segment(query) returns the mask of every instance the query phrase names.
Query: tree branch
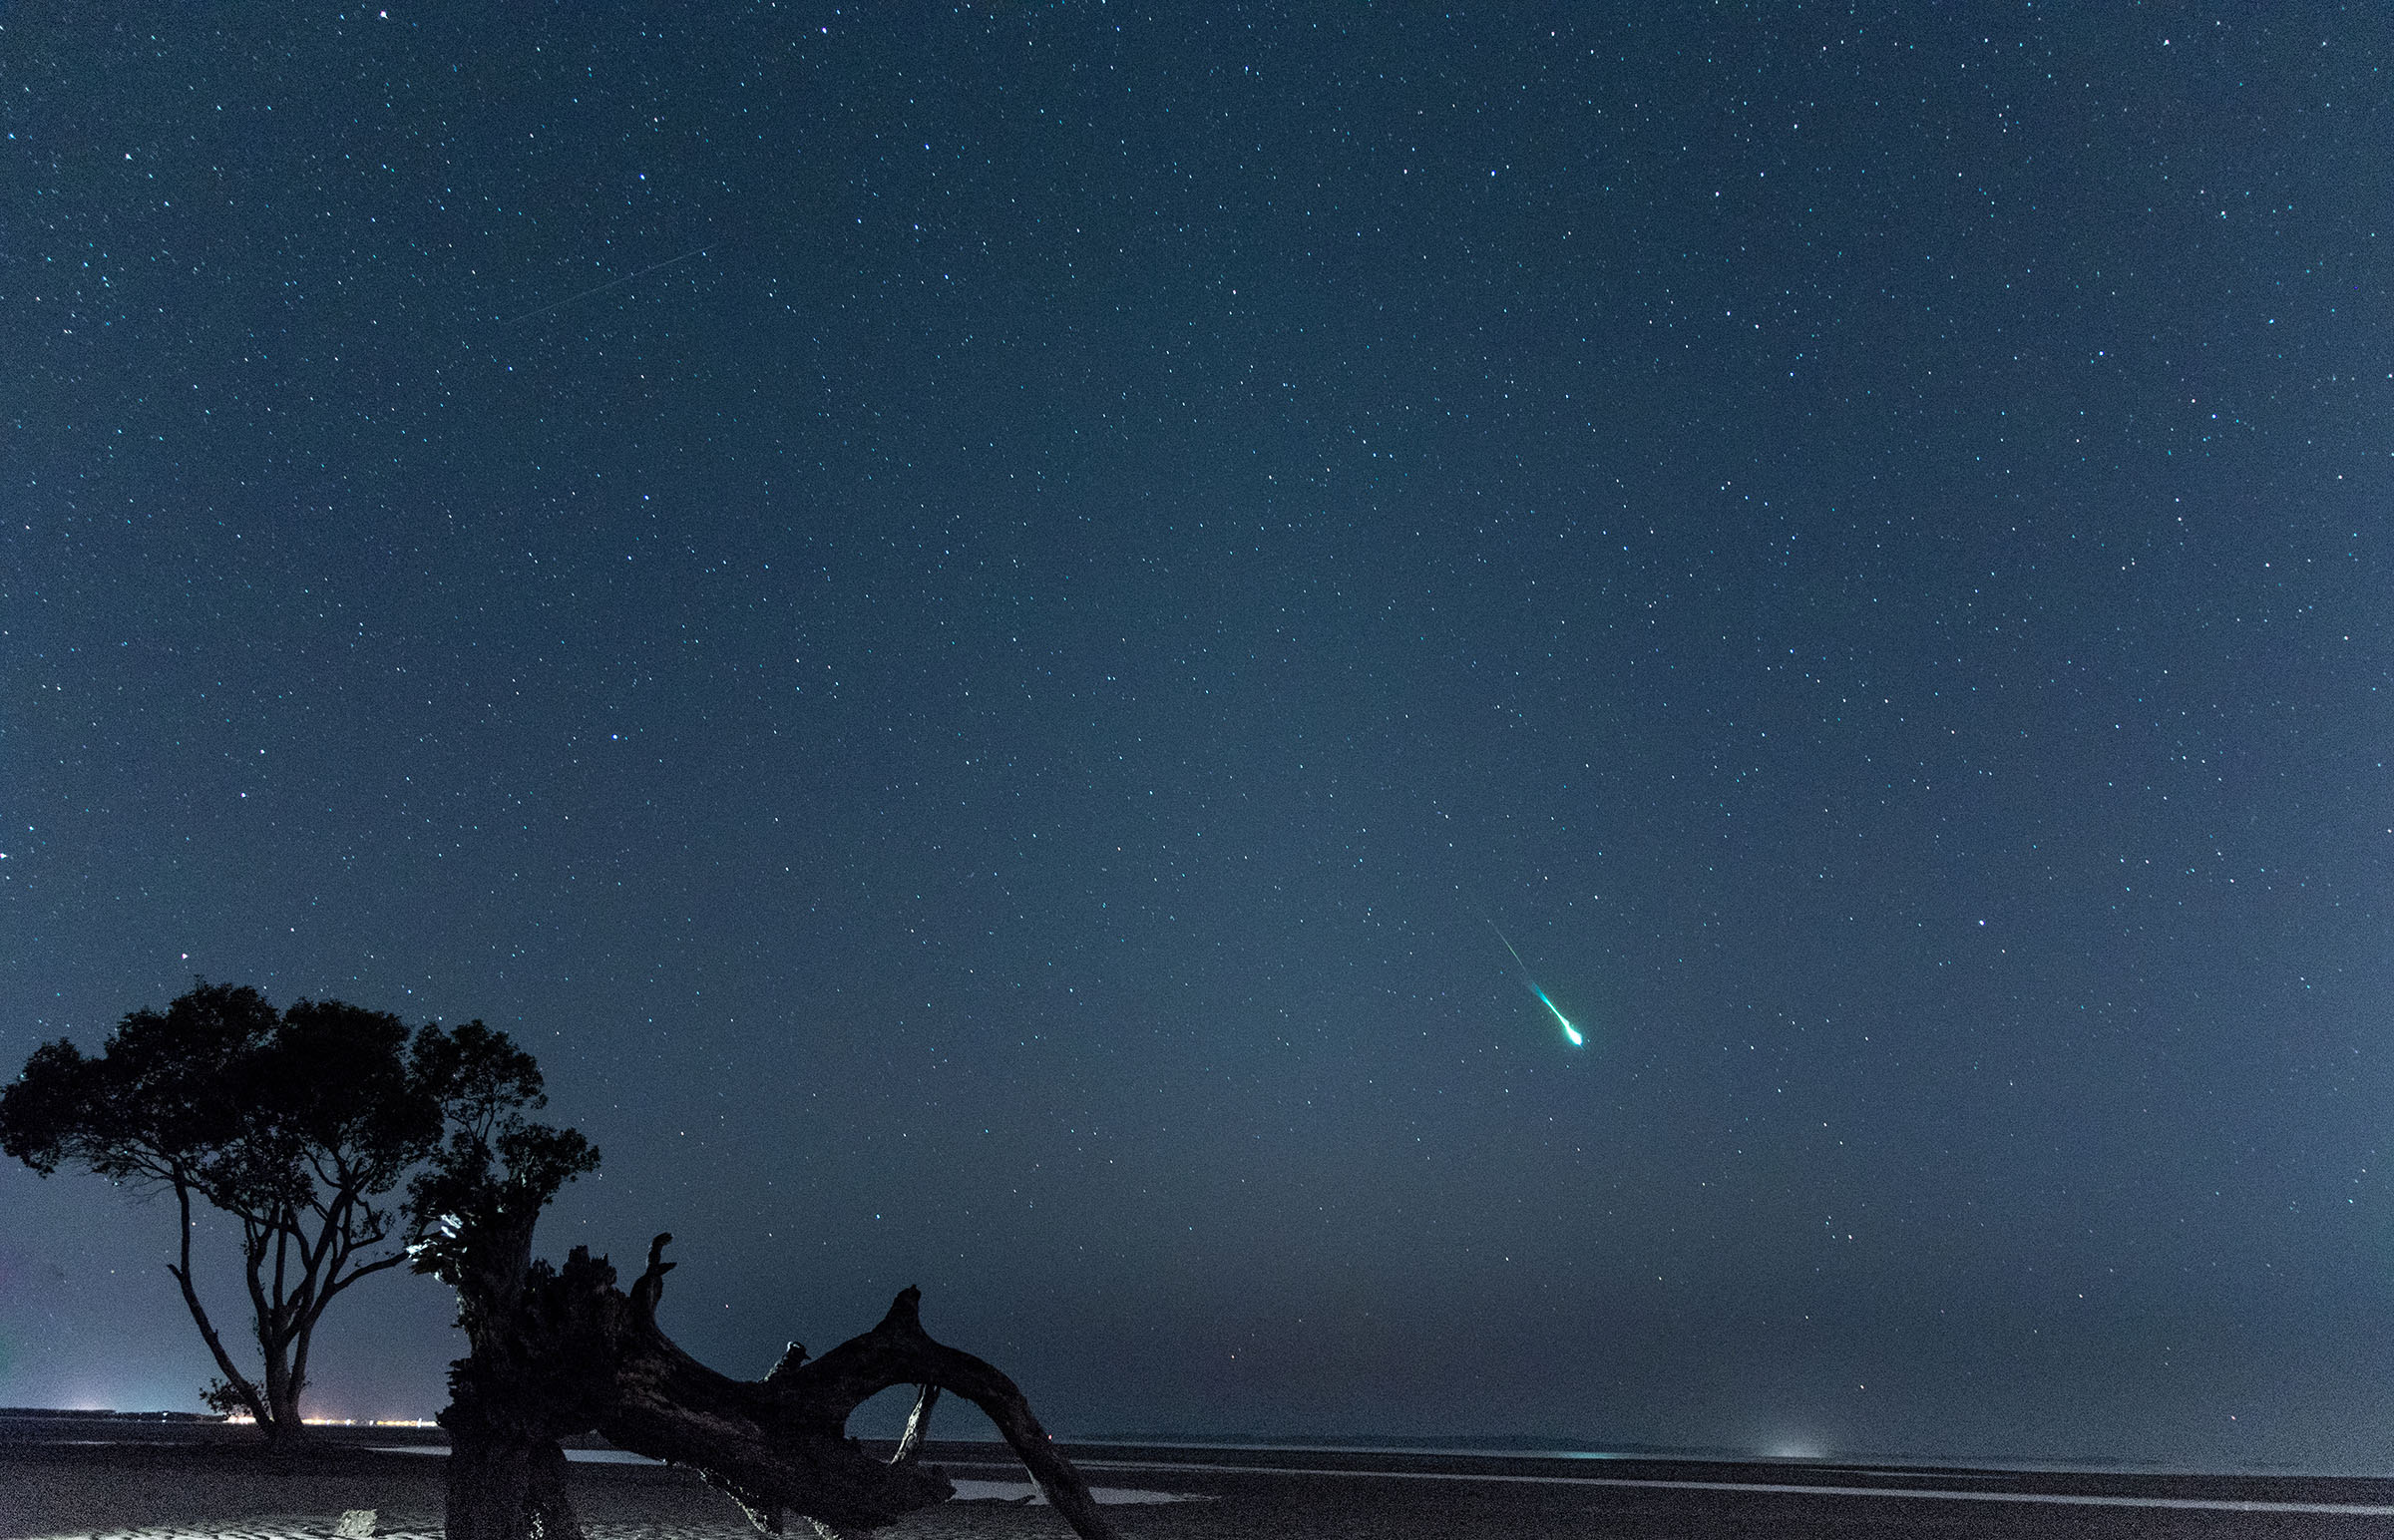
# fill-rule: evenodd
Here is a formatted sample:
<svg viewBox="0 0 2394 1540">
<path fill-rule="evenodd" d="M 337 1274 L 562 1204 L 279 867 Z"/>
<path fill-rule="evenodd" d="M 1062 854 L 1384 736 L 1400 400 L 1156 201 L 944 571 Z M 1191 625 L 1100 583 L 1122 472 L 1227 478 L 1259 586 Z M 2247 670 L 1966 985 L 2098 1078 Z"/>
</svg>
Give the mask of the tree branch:
<svg viewBox="0 0 2394 1540">
<path fill-rule="evenodd" d="M 522 1303 L 504 1322 L 464 1301 L 476 1351 L 452 1375 L 459 1396 L 443 1419 L 456 1437 L 459 1428 L 537 1428 L 551 1438 L 593 1426 L 619 1447 L 692 1468 L 740 1504 L 760 1530 L 779 1535 L 787 1513 L 845 1532 L 874 1530 L 954 1495 L 945 1473 L 919 1459 L 931 1405 L 942 1390 L 964 1396 L 989 1415 L 1058 1512 L 1083 1540 L 1113 1540 L 1114 1532 L 1013 1381 L 982 1359 L 934 1341 L 920 1326 L 918 1290 L 902 1292 L 881 1325 L 809 1362 L 795 1344 L 760 1381 L 735 1380 L 693 1359 L 656 1326 L 671 1236 L 659 1234 L 627 1295 L 612 1288 L 613 1270 L 577 1248 L 559 1273 L 533 1263 Z M 845 1430 L 848 1416 L 867 1397 L 900 1383 L 923 1386 L 910 1432 L 895 1461 L 874 1460 Z"/>
<path fill-rule="evenodd" d="M 190 1312 L 227 1384 L 261 1427 L 270 1426 L 271 1420 L 256 1387 L 239 1371 L 230 1358 L 198 1296 L 191 1272 L 191 1239 L 193 1227 L 189 1184 L 177 1178 L 173 1185 L 178 1200 L 180 1220 L 180 1265 L 170 1263 L 168 1270 L 177 1281 Z"/>
<path fill-rule="evenodd" d="M 792 1375 L 791 1391 L 815 1401 L 826 1411 L 836 1407 L 841 1421 L 862 1401 L 894 1385 L 911 1382 L 955 1392 L 970 1400 L 990 1418 L 1058 1512 L 1084 1538 L 1112 1534 L 1078 1474 L 1062 1456 L 1013 1381 L 985 1360 L 932 1340 L 920 1324 L 920 1290 L 912 1287 L 900 1292 L 883 1321 L 871 1331 L 836 1348 Z"/>
<path fill-rule="evenodd" d="M 936 1384 L 924 1384 L 919 1387 L 919 1392 L 890 1463 L 894 1465 L 908 1464 L 918 1460 L 928 1438 L 931 1415 L 941 1394 L 941 1387 Z"/>
</svg>

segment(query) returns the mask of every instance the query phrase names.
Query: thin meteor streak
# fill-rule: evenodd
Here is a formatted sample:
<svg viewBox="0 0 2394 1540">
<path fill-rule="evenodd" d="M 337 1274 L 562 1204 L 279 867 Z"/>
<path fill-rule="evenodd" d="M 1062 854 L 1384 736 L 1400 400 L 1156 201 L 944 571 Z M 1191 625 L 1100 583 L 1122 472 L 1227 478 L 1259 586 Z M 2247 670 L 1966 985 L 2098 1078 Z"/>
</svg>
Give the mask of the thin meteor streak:
<svg viewBox="0 0 2394 1540">
<path fill-rule="evenodd" d="M 1490 928 L 1514 959 L 1522 980 L 1556 1019 L 1567 1041 L 1574 1047 L 1584 1046 L 1584 1036 L 1554 1003 L 1544 989 L 1538 984 L 1521 956 L 1492 920 L 1483 916 Z"/>
<path fill-rule="evenodd" d="M 702 246 L 573 294 L 513 317 L 501 320 L 501 325 L 512 326 L 585 298 L 631 282 L 650 273 L 672 266 L 706 252 L 710 248 Z"/>
</svg>

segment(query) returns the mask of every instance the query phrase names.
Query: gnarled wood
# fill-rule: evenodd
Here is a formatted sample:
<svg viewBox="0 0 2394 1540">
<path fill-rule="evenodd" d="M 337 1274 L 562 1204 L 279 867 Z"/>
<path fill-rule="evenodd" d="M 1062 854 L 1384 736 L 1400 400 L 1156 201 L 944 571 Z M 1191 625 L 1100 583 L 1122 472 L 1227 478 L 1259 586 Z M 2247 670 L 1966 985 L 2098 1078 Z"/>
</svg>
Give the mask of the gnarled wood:
<svg viewBox="0 0 2394 1540">
<path fill-rule="evenodd" d="M 612 1267 L 578 1247 L 561 1271 L 527 1260 L 510 1287 L 501 1267 L 463 1270 L 458 1279 L 472 1353 L 452 1368 L 453 1403 L 442 1417 L 453 1443 L 448 1523 L 451 1540 L 503 1540 L 580 1535 L 562 1485 L 558 1439 L 594 1429 L 621 1448 L 690 1467 L 737 1502 L 761 1531 L 780 1535 L 787 1515 L 809 1519 L 817 1530 L 867 1532 L 954 1496 L 945 1473 L 918 1458 L 931 1408 L 942 1391 L 964 1396 L 989 1415 L 1057 1511 L 1083 1540 L 1110 1540 L 1114 1533 L 1011 1379 L 979 1357 L 936 1342 L 920 1325 L 918 1289 L 901 1292 L 880 1325 L 811 1361 L 795 1343 L 759 1381 L 736 1380 L 698 1362 L 674 1344 L 655 1323 L 670 1235 L 658 1235 L 628 1296 L 615 1288 Z M 896 1459 L 878 1461 L 844 1431 L 850 1413 L 873 1394 L 902 1383 L 923 1387 Z"/>
</svg>

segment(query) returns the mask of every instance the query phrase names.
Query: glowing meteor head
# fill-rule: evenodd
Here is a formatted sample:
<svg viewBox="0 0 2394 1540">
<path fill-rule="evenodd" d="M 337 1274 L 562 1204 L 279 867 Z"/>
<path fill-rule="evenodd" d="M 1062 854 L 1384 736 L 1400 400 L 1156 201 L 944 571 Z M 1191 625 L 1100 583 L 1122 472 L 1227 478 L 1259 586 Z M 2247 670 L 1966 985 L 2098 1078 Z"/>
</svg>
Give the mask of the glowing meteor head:
<svg viewBox="0 0 2394 1540">
<path fill-rule="evenodd" d="M 1542 988 L 1532 981 L 1529 986 L 1557 1021 L 1567 1041 L 1574 1047 L 1584 1046 L 1584 1038 Z"/>
</svg>

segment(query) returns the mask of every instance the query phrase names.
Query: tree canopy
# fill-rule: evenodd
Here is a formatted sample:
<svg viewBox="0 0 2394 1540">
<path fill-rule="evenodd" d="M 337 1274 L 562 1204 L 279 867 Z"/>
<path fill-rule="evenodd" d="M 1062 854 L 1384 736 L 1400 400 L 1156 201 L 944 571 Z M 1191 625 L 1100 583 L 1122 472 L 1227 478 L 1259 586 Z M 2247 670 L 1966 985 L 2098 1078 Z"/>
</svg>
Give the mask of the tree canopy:
<svg viewBox="0 0 2394 1540">
<path fill-rule="evenodd" d="M 178 1261 L 168 1267 L 222 1375 L 205 1393 L 220 1410 L 245 1411 L 277 1439 L 297 1430 L 313 1331 L 332 1300 L 360 1280 L 403 1264 L 428 1229 L 427 1202 L 453 1209 L 456 1185 L 435 1175 L 471 1168 L 473 1151 L 516 1145 L 549 1183 L 548 1192 L 598 1163 L 582 1136 L 528 1122 L 524 1113 L 547 1102 L 535 1059 L 482 1022 L 409 1029 L 398 1016 L 334 1000 L 301 1000 L 278 1012 L 254 987 L 200 982 L 163 1009 L 128 1013 L 94 1058 L 63 1038 L 37 1047 L 14 1083 L 0 1089 L 0 1149 L 45 1176 L 75 1164 L 122 1185 L 174 1193 L 181 1218 Z M 237 1220 L 261 1365 L 255 1378 L 240 1369 L 204 1308 L 191 1271 L 194 1198 Z M 421 1177 L 405 1201 L 389 1197 L 412 1172 Z"/>
</svg>

